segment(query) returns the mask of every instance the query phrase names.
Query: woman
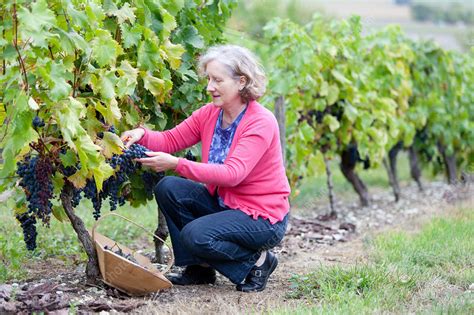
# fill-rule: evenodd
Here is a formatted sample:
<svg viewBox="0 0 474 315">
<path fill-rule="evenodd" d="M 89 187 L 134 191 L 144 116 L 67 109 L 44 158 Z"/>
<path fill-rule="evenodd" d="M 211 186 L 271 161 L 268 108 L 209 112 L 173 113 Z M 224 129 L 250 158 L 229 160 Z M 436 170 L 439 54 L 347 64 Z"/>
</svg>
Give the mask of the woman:
<svg viewBox="0 0 474 315">
<path fill-rule="evenodd" d="M 128 147 L 136 142 L 155 152 L 147 152 L 148 158 L 137 159 L 144 165 L 158 171 L 173 170 L 184 178 L 171 176 L 163 178 L 155 188 L 157 202 L 167 221 L 171 237 L 176 265 L 186 267 L 182 274 L 167 276 L 172 283 L 179 285 L 215 283 L 215 269 L 235 283 L 238 291 L 248 292 L 264 290 L 269 277 L 278 264 L 277 257 L 268 250 L 281 242 L 287 226 L 289 206 L 288 198 L 290 190 L 283 163 L 277 122 L 273 114 L 255 101 L 265 92 L 265 75 L 253 56 L 247 49 L 238 46 L 226 45 L 211 48 L 200 59 L 200 70 L 208 79 L 207 90 L 212 97 L 212 102 L 195 111 L 191 116 L 171 130 L 160 132 L 139 128 L 125 132 L 122 137 Z M 194 162 L 168 154 L 193 146 L 199 141 L 202 145 L 202 163 Z"/>
</svg>

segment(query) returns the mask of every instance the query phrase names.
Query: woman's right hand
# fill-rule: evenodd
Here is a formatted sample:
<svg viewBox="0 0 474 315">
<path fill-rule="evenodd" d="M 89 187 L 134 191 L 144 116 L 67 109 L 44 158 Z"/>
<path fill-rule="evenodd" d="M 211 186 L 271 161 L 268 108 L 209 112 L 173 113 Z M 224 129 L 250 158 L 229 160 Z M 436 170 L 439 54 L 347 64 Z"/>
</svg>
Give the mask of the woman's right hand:
<svg viewBox="0 0 474 315">
<path fill-rule="evenodd" d="M 132 144 L 137 142 L 144 136 L 145 132 L 146 131 L 142 128 L 138 128 L 130 130 L 129 130 L 122 133 L 121 138 L 127 149 L 128 148 L 132 145 Z"/>
</svg>

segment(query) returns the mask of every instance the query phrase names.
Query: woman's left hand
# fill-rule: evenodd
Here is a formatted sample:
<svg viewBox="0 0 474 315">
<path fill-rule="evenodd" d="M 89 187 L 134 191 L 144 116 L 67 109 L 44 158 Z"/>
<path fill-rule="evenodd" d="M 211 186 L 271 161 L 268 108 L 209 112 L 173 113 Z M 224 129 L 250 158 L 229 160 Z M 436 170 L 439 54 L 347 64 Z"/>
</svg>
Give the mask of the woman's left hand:
<svg viewBox="0 0 474 315">
<path fill-rule="evenodd" d="M 157 172 L 165 171 L 170 169 L 174 170 L 177 167 L 179 159 L 176 157 L 167 153 L 161 152 L 145 152 L 150 157 L 135 159 L 143 165 L 149 167 Z"/>
</svg>

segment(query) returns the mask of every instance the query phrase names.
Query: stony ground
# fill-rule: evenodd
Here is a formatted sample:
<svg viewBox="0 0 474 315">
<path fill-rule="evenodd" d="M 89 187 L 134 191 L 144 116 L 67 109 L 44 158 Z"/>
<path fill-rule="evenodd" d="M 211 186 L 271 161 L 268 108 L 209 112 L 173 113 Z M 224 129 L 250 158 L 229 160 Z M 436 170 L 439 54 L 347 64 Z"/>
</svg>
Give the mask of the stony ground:
<svg viewBox="0 0 474 315">
<path fill-rule="evenodd" d="M 327 207 L 323 201 L 315 202 L 300 209 L 293 209 L 289 227 L 286 237 L 280 246 L 275 249 L 279 259 L 279 266 L 271 278 L 265 291 L 251 294 L 237 292 L 233 284 L 220 275 L 215 285 L 180 287 L 176 287 L 145 297 L 133 298 L 105 285 L 94 287 L 84 285 L 83 266 L 75 269 L 68 267 L 60 260 L 51 259 L 39 265 L 30 266 L 33 277 L 22 283 L 11 283 L 0 285 L 0 313 L 30 313 L 36 310 L 46 310 L 58 314 L 67 314 L 71 309 L 81 313 L 106 311 L 113 312 L 131 312 L 139 314 L 204 314 L 228 314 L 258 312 L 277 308 L 297 306 L 309 301 L 288 298 L 291 288 L 291 277 L 295 274 L 304 274 L 322 265 L 350 265 L 366 260 L 365 240 L 375 233 L 389 229 L 402 229 L 414 232 L 422 222 L 440 213 L 458 200 L 472 195 L 472 186 L 459 186 L 451 187 L 439 182 L 433 182 L 426 186 L 424 192 L 420 193 L 414 185 L 403 187 L 403 199 L 396 204 L 389 191 L 374 192 L 371 206 L 363 208 L 352 202 L 340 201 L 336 203 L 338 218 L 324 222 L 317 219 L 318 215 L 324 214 Z"/>
</svg>

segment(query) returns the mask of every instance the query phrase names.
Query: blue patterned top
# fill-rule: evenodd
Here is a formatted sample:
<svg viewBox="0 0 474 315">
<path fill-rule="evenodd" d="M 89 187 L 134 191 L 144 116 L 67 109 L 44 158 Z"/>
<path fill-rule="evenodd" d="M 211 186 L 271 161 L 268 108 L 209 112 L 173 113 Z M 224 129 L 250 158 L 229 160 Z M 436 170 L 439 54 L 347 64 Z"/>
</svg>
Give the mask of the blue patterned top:
<svg viewBox="0 0 474 315">
<path fill-rule="evenodd" d="M 226 128 L 222 128 L 223 110 L 220 111 L 216 124 L 210 148 L 209 153 L 208 163 L 213 164 L 223 164 L 227 156 L 236 130 L 238 125 L 246 111 L 247 106 L 232 123 L 231 125 Z M 224 204 L 220 196 L 219 195 L 218 200 L 221 207 L 228 208 Z"/>
</svg>

